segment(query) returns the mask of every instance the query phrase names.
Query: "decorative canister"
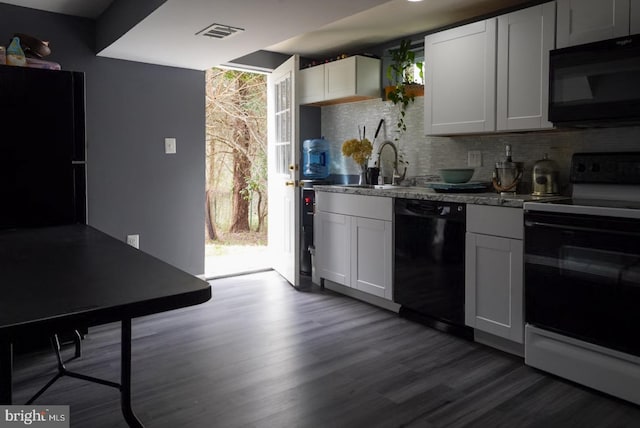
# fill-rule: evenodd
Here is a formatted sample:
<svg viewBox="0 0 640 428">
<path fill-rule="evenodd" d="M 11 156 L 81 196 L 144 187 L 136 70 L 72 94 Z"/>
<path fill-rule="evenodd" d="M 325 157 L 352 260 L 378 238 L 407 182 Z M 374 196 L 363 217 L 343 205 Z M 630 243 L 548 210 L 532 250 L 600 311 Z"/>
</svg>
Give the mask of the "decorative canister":
<svg viewBox="0 0 640 428">
<path fill-rule="evenodd" d="M 532 195 L 537 196 L 544 196 L 557 195 L 559 194 L 558 185 L 558 178 L 559 168 L 556 162 L 548 158 L 547 152 L 545 153 L 543 159 L 539 160 L 534 164 L 533 171 L 532 182 L 533 190 Z"/>
</svg>

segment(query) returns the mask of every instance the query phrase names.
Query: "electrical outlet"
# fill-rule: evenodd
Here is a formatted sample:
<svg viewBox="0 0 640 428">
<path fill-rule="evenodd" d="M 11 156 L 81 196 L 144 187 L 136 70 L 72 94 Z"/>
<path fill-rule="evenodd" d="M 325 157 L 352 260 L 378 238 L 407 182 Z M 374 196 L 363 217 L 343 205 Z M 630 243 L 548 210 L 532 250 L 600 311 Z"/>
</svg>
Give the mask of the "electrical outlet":
<svg viewBox="0 0 640 428">
<path fill-rule="evenodd" d="M 177 145 L 176 138 L 165 138 L 165 153 L 168 154 L 175 154 L 177 149 Z"/>
<path fill-rule="evenodd" d="M 471 167 L 481 167 L 482 165 L 482 152 L 480 151 L 469 151 L 468 154 L 468 166 Z"/>
<path fill-rule="evenodd" d="M 127 235 L 126 242 L 127 244 L 132 246 L 137 249 L 139 249 L 139 236 L 138 234 L 134 234 L 132 235 Z"/>
</svg>

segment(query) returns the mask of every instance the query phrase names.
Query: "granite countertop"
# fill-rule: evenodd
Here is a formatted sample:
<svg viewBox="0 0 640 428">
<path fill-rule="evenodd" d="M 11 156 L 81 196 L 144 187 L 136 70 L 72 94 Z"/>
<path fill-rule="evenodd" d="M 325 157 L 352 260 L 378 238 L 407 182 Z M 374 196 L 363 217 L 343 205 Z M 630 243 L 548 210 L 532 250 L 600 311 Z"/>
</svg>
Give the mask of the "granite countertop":
<svg viewBox="0 0 640 428">
<path fill-rule="evenodd" d="M 518 194 L 506 196 L 502 196 L 494 192 L 476 193 L 439 193 L 430 188 L 422 187 L 409 187 L 385 185 L 381 186 L 337 185 L 315 185 L 314 190 L 319 191 L 337 193 L 398 198 L 452 202 L 472 204 L 522 208 L 524 203 L 530 201 L 549 201 L 553 200 L 566 199 L 566 196 L 533 196 L 529 194 Z"/>
</svg>

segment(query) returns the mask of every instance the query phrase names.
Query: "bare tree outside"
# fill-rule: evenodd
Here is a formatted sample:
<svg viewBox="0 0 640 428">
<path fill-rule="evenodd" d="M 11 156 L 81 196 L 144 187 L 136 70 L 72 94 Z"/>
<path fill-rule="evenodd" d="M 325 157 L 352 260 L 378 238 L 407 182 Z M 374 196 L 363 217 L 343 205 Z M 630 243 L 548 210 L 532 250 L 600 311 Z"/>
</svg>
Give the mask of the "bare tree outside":
<svg viewBox="0 0 640 428">
<path fill-rule="evenodd" d="M 208 244 L 235 245 L 266 245 L 267 189 L 267 156 L 266 75 L 214 68 L 206 71 L 206 154 L 207 158 L 206 181 L 206 236 Z"/>
</svg>

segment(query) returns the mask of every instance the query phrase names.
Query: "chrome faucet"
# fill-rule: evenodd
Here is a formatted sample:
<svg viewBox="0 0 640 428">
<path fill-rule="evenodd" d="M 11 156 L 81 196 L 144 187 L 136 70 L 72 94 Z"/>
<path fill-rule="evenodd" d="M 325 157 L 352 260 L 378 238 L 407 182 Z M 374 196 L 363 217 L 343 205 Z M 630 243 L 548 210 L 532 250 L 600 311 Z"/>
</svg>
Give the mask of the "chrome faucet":
<svg viewBox="0 0 640 428">
<path fill-rule="evenodd" d="M 398 171 L 398 152 L 397 148 L 393 142 L 386 140 L 381 144 L 377 154 L 378 156 L 378 163 L 382 168 L 381 157 L 381 153 L 385 146 L 389 145 L 394 151 L 395 158 L 394 159 L 392 178 L 392 185 L 399 185 L 401 181 L 405 179 L 406 171 L 406 166 L 401 176 Z"/>
</svg>

